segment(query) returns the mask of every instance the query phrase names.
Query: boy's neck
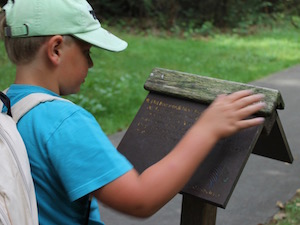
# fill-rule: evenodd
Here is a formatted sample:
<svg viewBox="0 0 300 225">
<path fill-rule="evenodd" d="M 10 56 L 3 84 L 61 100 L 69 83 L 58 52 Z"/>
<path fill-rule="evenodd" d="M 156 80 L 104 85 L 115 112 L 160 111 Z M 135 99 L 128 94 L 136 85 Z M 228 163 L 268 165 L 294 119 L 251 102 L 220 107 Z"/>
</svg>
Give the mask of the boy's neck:
<svg viewBox="0 0 300 225">
<path fill-rule="evenodd" d="M 47 89 L 59 94 L 59 89 L 56 83 L 54 78 L 54 74 L 50 72 L 42 65 L 42 66 L 37 63 L 29 63 L 31 64 L 22 65 L 18 65 L 16 68 L 16 73 L 15 84 L 25 84 L 29 85 L 40 86 Z"/>
</svg>

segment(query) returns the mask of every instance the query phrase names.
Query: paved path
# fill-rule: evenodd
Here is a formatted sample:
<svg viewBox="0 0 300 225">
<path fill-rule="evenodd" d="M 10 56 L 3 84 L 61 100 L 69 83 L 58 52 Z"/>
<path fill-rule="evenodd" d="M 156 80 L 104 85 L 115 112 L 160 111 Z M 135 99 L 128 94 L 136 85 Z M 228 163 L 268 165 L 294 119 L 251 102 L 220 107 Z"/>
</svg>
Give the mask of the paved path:
<svg viewBox="0 0 300 225">
<path fill-rule="evenodd" d="M 286 202 L 295 194 L 296 190 L 300 188 L 300 165 L 299 161 L 300 153 L 300 65 L 299 65 L 269 76 L 266 78 L 253 82 L 254 85 L 272 88 L 279 90 L 283 97 L 285 104 L 285 109 L 278 112 L 289 144 L 295 161 L 291 165 L 259 156 L 251 155 L 245 167 L 234 191 L 225 210 L 223 209 L 218 209 L 217 216 L 217 225 L 256 225 L 267 222 L 278 210 L 276 206 L 276 201 Z M 102 218 L 107 225 L 180 225 L 181 201 L 181 195 L 178 195 L 156 214 L 150 218 L 144 220 L 127 217 L 102 206 L 100 207 Z M 113 143 L 117 146 L 124 133 L 121 132 L 110 137 Z"/>
</svg>

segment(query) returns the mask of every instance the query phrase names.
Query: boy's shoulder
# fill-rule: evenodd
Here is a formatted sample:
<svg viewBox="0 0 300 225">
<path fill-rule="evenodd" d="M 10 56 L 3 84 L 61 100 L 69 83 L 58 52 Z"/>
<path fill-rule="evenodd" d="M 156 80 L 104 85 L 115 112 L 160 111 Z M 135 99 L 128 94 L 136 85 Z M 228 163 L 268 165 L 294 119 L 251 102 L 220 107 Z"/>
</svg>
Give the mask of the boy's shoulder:
<svg viewBox="0 0 300 225">
<path fill-rule="evenodd" d="M 87 111 L 80 106 L 64 98 L 49 90 L 42 87 L 37 86 L 23 85 L 17 85 L 13 84 L 15 85 L 11 85 L 7 92 L 8 97 L 10 98 L 12 107 L 18 102 L 22 99 L 27 98 L 29 99 L 29 101 L 24 101 L 25 103 L 30 104 L 30 99 L 32 99 L 27 96 L 35 96 L 38 98 L 43 98 L 46 100 L 40 100 L 41 103 L 31 109 L 27 114 L 32 115 L 36 118 L 41 118 L 46 115 L 54 118 L 51 119 L 60 118 L 60 119 L 68 117 L 73 114 L 77 112 L 79 114 L 91 116 Z M 45 97 L 41 97 L 41 95 L 45 95 Z"/>
</svg>

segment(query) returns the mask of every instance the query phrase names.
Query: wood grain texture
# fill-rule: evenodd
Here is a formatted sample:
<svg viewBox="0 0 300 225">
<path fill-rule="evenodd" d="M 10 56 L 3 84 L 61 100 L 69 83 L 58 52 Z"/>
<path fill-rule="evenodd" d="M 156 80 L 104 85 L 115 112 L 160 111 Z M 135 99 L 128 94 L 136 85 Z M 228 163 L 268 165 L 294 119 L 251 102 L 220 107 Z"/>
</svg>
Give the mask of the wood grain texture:
<svg viewBox="0 0 300 225">
<path fill-rule="evenodd" d="M 266 107 L 257 113 L 262 115 L 269 116 L 277 109 L 284 109 L 284 102 L 282 98 L 281 93 L 277 90 L 241 83 L 219 79 L 197 75 L 178 71 L 171 70 L 160 68 L 154 68 L 151 73 L 144 85 L 146 90 L 177 97 L 184 98 L 199 102 L 207 105 L 211 103 L 218 95 L 223 94 L 227 94 L 232 93 L 236 91 L 249 89 L 253 91 L 253 93 L 260 93 L 265 95 Z"/>
</svg>

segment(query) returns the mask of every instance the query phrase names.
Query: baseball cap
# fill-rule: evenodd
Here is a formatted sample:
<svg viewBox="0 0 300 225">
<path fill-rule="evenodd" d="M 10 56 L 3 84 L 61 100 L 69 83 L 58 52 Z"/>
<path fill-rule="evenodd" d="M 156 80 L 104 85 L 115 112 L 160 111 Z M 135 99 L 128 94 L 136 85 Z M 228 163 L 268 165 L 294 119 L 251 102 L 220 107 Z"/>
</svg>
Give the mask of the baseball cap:
<svg viewBox="0 0 300 225">
<path fill-rule="evenodd" d="M 116 52 L 124 50 L 127 46 L 127 43 L 103 28 L 102 27 L 91 6 L 86 0 L 8 0 L 7 4 L 2 8 L 5 10 L 7 27 L 5 27 L 5 36 L 14 38 L 15 37 L 29 37 L 36 36 L 59 35 L 71 35 L 79 39 L 89 43 L 97 47 Z"/>
</svg>

